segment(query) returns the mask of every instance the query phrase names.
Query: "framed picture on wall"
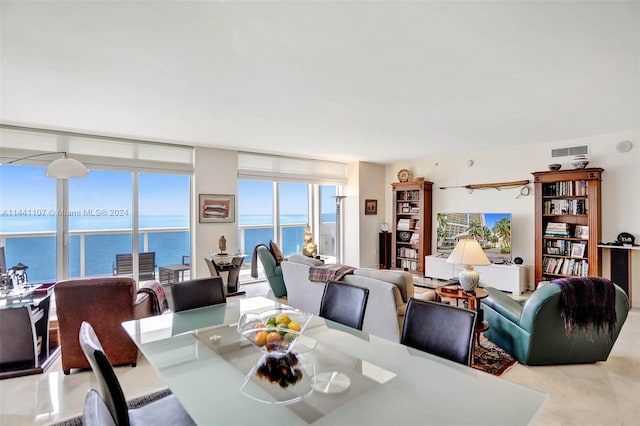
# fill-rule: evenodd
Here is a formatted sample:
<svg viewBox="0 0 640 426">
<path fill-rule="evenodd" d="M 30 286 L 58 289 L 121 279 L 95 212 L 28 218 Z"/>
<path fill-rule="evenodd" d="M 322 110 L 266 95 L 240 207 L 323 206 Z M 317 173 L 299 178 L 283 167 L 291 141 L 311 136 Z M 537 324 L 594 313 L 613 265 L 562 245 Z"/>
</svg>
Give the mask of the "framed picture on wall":
<svg viewBox="0 0 640 426">
<path fill-rule="evenodd" d="M 199 223 L 218 222 L 235 222 L 235 195 L 231 194 L 199 194 Z"/>
<path fill-rule="evenodd" d="M 377 215 L 377 200 L 371 199 L 366 199 L 365 202 L 365 215 Z"/>
</svg>

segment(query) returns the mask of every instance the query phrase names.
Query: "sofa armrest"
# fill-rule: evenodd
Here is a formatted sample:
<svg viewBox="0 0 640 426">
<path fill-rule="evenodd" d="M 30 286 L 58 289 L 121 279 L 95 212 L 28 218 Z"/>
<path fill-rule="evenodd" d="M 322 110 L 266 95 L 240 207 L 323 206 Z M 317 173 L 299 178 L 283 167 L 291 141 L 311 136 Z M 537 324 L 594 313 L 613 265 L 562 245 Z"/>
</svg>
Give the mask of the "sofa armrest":
<svg viewBox="0 0 640 426">
<path fill-rule="evenodd" d="M 484 289 L 489 293 L 488 297 L 481 300 L 481 304 L 484 305 L 489 306 L 497 312 L 515 324 L 519 324 L 523 309 L 522 305 L 501 291 L 491 287 L 485 287 Z"/>
<path fill-rule="evenodd" d="M 138 293 L 133 308 L 133 313 L 134 319 L 138 319 L 152 316 L 152 301 L 150 296 L 146 293 Z"/>
</svg>

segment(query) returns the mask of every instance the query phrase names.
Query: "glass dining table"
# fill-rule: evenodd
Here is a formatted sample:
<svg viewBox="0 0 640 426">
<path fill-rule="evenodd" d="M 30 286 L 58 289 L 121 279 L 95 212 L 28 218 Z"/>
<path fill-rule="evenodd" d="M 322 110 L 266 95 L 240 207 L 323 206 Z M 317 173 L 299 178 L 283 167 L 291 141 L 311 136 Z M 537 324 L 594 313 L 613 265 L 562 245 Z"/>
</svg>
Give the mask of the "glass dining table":
<svg viewBox="0 0 640 426">
<path fill-rule="evenodd" d="M 256 374 L 262 355 L 261 351 L 236 330 L 240 315 L 288 307 L 276 301 L 262 297 L 252 297 L 212 306 L 124 322 L 123 326 L 146 358 L 198 425 L 247 425 L 264 424 L 291 425 L 306 424 L 329 425 L 462 425 L 529 425 L 548 399 L 546 394 L 500 378 L 342 325 L 316 316 L 312 317 L 294 349 L 302 380 L 289 386 L 271 382 Z"/>
</svg>

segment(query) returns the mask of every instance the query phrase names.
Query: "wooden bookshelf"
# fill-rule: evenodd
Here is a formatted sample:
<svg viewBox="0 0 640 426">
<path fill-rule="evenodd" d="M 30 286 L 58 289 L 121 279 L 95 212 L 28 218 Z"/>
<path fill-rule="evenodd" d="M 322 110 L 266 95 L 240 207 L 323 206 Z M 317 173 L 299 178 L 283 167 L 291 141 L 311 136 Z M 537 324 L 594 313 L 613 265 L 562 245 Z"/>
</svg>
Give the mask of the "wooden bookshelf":
<svg viewBox="0 0 640 426">
<path fill-rule="evenodd" d="M 536 288 L 539 282 L 563 277 L 580 276 L 601 276 L 601 263 L 598 247 L 601 237 L 601 176 L 604 170 L 600 168 L 586 168 L 569 170 L 534 172 L 535 206 L 535 278 Z"/>
<path fill-rule="evenodd" d="M 391 246 L 392 260 L 392 268 L 405 269 L 414 274 L 424 275 L 424 258 L 431 253 L 432 227 L 432 182 L 422 181 L 414 181 L 406 183 L 393 183 L 393 221 Z"/>
</svg>

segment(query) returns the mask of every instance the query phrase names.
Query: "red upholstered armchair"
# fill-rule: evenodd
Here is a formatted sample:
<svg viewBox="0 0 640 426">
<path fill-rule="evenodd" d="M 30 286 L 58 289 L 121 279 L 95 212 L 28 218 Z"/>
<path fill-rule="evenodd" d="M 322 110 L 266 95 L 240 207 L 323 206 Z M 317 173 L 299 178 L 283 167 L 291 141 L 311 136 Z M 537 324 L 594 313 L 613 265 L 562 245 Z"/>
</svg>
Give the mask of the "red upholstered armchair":
<svg viewBox="0 0 640 426">
<path fill-rule="evenodd" d="M 121 326 L 122 322 L 152 315 L 152 301 L 149 294 L 137 294 L 136 282 L 130 277 L 105 277 L 58 281 L 54 290 L 59 327 L 62 361 L 62 368 L 65 374 L 69 374 L 72 368 L 91 368 L 79 344 L 79 333 L 81 322 L 86 321 L 91 324 L 103 345 L 107 356 L 112 365 L 127 364 L 136 365 L 139 354 L 138 349 Z"/>
</svg>

